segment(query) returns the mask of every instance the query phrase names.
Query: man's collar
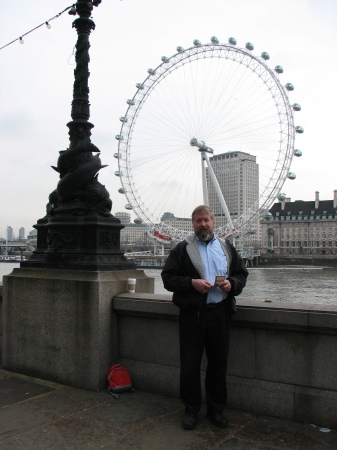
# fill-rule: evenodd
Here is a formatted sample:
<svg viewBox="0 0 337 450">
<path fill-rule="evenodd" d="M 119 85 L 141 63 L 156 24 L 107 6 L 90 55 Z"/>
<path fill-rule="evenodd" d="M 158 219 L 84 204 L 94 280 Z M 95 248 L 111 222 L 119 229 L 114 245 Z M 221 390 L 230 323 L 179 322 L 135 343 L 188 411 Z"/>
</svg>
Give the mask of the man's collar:
<svg viewBox="0 0 337 450">
<path fill-rule="evenodd" d="M 213 237 L 209 240 L 207 241 L 201 240 L 196 234 L 196 239 L 201 243 L 205 244 L 205 245 L 209 244 L 209 243 L 214 241 L 216 238 L 214 234 L 213 233 Z"/>
</svg>

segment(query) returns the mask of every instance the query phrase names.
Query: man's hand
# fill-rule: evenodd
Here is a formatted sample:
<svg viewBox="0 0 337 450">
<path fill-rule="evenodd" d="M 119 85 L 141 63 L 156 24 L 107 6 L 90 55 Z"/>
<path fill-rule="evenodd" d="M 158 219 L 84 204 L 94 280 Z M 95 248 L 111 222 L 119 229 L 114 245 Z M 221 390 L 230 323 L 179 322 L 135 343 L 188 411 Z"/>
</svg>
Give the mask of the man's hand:
<svg viewBox="0 0 337 450">
<path fill-rule="evenodd" d="M 231 289 L 231 284 L 229 280 L 225 279 L 224 281 L 221 281 L 218 285 L 221 290 L 226 293 L 228 293 Z"/>
<path fill-rule="evenodd" d="M 207 293 L 210 289 L 212 286 L 208 281 L 201 279 L 192 279 L 192 285 L 194 289 L 203 294 Z"/>
</svg>

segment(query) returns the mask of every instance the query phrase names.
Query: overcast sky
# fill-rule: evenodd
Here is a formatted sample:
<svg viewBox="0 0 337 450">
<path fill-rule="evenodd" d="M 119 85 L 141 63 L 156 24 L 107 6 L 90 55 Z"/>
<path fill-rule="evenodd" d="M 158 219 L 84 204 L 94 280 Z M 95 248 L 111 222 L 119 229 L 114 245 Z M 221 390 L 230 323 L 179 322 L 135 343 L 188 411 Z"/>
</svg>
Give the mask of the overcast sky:
<svg viewBox="0 0 337 450">
<path fill-rule="evenodd" d="M 195 38 L 204 43 L 209 42 L 211 36 L 217 36 L 221 42 L 227 43 L 228 37 L 234 36 L 242 48 L 248 40 L 255 45 L 254 53 L 258 55 L 264 50 L 271 54 L 270 66 L 282 65 L 285 72 L 285 82 L 292 82 L 296 88 L 291 97 L 302 106 L 302 111 L 295 115 L 295 125 L 302 125 L 305 131 L 297 140 L 295 147 L 303 152 L 303 157 L 294 159 L 291 169 L 297 176 L 295 181 L 286 180 L 282 191 L 293 200 L 313 200 L 318 190 L 322 200 L 331 200 L 337 185 L 337 151 L 335 138 L 337 93 L 337 6 L 336 0 L 196 0 L 103 0 L 100 6 L 92 11 L 96 28 L 90 36 L 90 121 L 96 126 L 92 131 L 92 142 L 100 148 L 102 162 L 110 166 L 100 171 L 99 180 L 107 187 L 113 202 L 112 212 L 124 211 L 125 198 L 117 192 L 121 181 L 113 174 L 117 169 L 117 161 L 112 155 L 117 152 L 118 143 L 115 138 L 121 127 L 119 117 L 125 114 L 127 107 L 126 100 L 134 95 L 136 83 L 146 79 L 148 67 L 157 67 L 162 55 L 173 56 L 178 45 L 189 48 Z M 0 140 L 1 144 L 0 223 L 0 236 L 4 236 L 8 225 L 13 226 L 16 236 L 21 225 L 29 232 L 38 219 L 44 216 L 49 193 L 55 189 L 59 175 L 50 167 L 57 164 L 58 152 L 67 148 L 69 144 L 67 124 L 70 120 L 73 82 L 74 60 L 73 51 L 77 36 L 72 24 L 74 17 L 65 13 L 51 22 L 51 29 L 42 27 L 24 37 L 24 45 L 15 42 L 0 51 Z M 54 16 L 72 3 L 65 0 L 12 0 L 1 5 L 0 47 L 15 39 Z"/>
</svg>

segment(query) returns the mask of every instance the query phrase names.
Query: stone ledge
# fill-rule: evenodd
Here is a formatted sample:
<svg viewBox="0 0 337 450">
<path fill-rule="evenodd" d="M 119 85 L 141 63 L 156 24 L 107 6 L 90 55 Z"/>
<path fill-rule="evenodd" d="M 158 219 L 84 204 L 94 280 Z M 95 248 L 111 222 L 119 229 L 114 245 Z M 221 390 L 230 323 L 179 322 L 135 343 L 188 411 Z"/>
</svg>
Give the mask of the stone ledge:
<svg viewBox="0 0 337 450">
<path fill-rule="evenodd" d="M 337 305 L 320 305 L 298 304 L 287 302 L 268 303 L 253 301 L 242 300 L 237 302 L 237 313 L 233 316 L 232 325 L 259 328 L 265 328 L 300 331 L 307 332 L 314 332 L 318 331 L 322 334 L 328 334 L 337 335 Z M 117 314 L 140 315 L 144 315 L 162 318 L 169 317 L 177 321 L 179 310 L 171 301 L 171 295 L 145 294 L 136 294 L 121 293 L 114 297 L 113 302 L 113 308 Z"/>
<path fill-rule="evenodd" d="M 122 314 L 130 316 L 145 316 L 155 318 L 168 318 L 174 320 L 178 320 L 178 309 L 173 303 L 167 300 L 165 295 L 149 294 L 130 294 L 126 293 L 124 294 L 119 294 L 113 298 L 113 308 L 116 313 L 122 315 Z"/>
<path fill-rule="evenodd" d="M 4 277 L 27 278 L 45 279 L 76 280 L 94 281 L 96 280 L 100 281 L 115 280 L 124 280 L 129 277 L 132 277 L 138 279 L 151 279 L 141 270 L 128 270 L 106 271 L 73 270 L 50 269 L 26 268 L 14 268 L 12 272 Z"/>
</svg>

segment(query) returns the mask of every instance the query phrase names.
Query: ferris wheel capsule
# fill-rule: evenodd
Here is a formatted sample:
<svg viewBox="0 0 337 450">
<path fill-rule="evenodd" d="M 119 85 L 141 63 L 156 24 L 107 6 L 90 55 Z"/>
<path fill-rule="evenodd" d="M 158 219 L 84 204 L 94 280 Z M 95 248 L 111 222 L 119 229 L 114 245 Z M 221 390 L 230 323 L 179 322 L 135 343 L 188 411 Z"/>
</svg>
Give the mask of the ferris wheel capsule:
<svg viewBox="0 0 337 450">
<path fill-rule="evenodd" d="M 163 63 L 164 61 L 164 63 L 169 61 L 169 58 L 165 56 L 162 56 L 161 59 Z"/>
<path fill-rule="evenodd" d="M 295 155 L 293 156 L 300 157 L 302 156 L 302 151 L 298 149 L 295 149 L 293 153 Z"/>
<path fill-rule="evenodd" d="M 283 201 L 286 199 L 286 195 L 285 193 L 281 193 L 277 196 L 278 200 Z"/>
<path fill-rule="evenodd" d="M 301 126 L 296 126 L 295 129 L 296 132 L 300 134 L 302 134 L 304 132 L 304 128 Z"/>
<path fill-rule="evenodd" d="M 126 204 L 125 207 L 125 209 L 130 210 L 134 209 L 133 208 L 131 204 Z"/>
<path fill-rule="evenodd" d="M 269 60 L 270 58 L 270 56 L 268 52 L 263 52 L 262 51 L 261 56 L 264 60 Z"/>
<path fill-rule="evenodd" d="M 293 110 L 296 111 L 301 111 L 301 107 L 298 103 L 294 103 L 292 106 Z"/>
<path fill-rule="evenodd" d="M 135 105 L 135 103 L 133 99 L 128 99 L 127 102 L 127 104 L 131 106 Z"/>
<path fill-rule="evenodd" d="M 156 73 L 154 69 L 150 68 L 146 71 L 151 75 L 155 75 Z"/>
<path fill-rule="evenodd" d="M 181 46 L 179 46 L 175 49 L 180 53 L 184 51 L 184 48 Z"/>
<path fill-rule="evenodd" d="M 219 44 L 219 39 L 217 37 L 213 36 L 211 38 L 211 42 L 214 44 Z"/>
<path fill-rule="evenodd" d="M 138 216 L 134 221 L 135 224 L 142 224 L 143 222 Z"/>
<path fill-rule="evenodd" d="M 123 188 L 119 188 L 118 191 L 120 194 L 125 194 L 125 189 Z"/>
<path fill-rule="evenodd" d="M 121 176 L 120 171 L 116 171 L 114 172 L 115 176 L 120 177 Z"/>
<path fill-rule="evenodd" d="M 196 39 L 193 41 L 194 46 L 201 46 L 202 45 L 200 41 Z"/>
<path fill-rule="evenodd" d="M 291 83 L 286 83 L 285 88 L 289 91 L 293 91 L 294 89 L 294 85 Z"/>
<path fill-rule="evenodd" d="M 267 211 L 263 214 L 263 218 L 266 220 L 272 220 L 273 216 L 269 211 Z"/>
<path fill-rule="evenodd" d="M 230 37 L 228 40 L 229 44 L 234 45 L 238 44 L 237 43 L 236 39 L 234 37 Z"/>
<path fill-rule="evenodd" d="M 142 83 L 137 83 L 136 85 L 137 89 L 142 89 L 140 90 L 144 89 L 144 87 Z"/>
<path fill-rule="evenodd" d="M 115 135 L 115 139 L 120 141 L 123 140 L 123 136 L 119 134 L 117 135 Z"/>
<path fill-rule="evenodd" d="M 245 48 L 252 51 L 253 49 L 254 51 L 254 46 L 251 42 L 247 42 L 245 46 L 247 47 Z"/>
<path fill-rule="evenodd" d="M 280 74 L 284 72 L 282 71 L 284 71 L 282 66 L 278 65 L 275 67 L 275 71 Z"/>
<path fill-rule="evenodd" d="M 124 116 L 123 116 L 119 118 L 120 121 L 124 123 L 128 121 L 128 119 Z"/>
<path fill-rule="evenodd" d="M 288 173 L 287 177 L 292 180 L 296 179 L 296 174 L 292 172 L 288 172 Z"/>
<path fill-rule="evenodd" d="M 113 157 L 114 155 L 114 158 L 118 159 L 119 157 L 119 153 L 114 153 Z"/>
</svg>

